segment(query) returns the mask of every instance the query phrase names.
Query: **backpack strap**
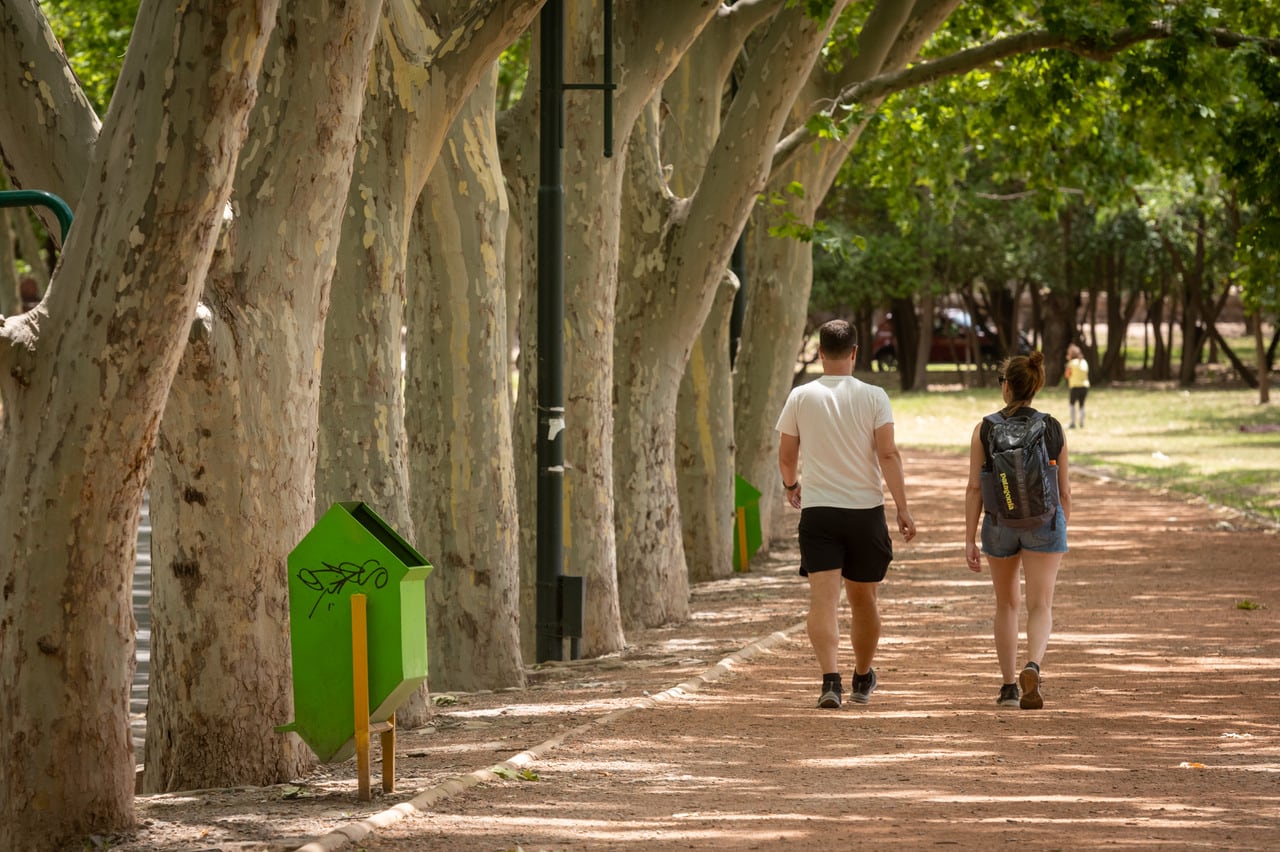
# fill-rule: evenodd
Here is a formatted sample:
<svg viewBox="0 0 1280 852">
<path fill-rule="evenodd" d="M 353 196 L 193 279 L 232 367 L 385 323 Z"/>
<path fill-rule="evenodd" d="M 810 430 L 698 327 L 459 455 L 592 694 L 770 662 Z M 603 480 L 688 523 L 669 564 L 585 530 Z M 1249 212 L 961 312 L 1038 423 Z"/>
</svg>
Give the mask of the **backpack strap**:
<svg viewBox="0 0 1280 852">
<path fill-rule="evenodd" d="M 980 441 L 984 450 L 984 459 L 983 470 L 989 470 L 992 464 L 991 433 L 993 425 L 1003 423 L 1006 419 L 1002 413 L 997 411 L 983 417 L 980 427 Z"/>
<path fill-rule="evenodd" d="M 992 508 L 998 499 L 995 488 L 992 471 L 993 467 L 993 459 L 991 439 L 991 433 L 994 425 L 1004 422 L 1006 418 L 998 411 L 983 417 L 980 427 L 980 441 L 983 447 L 984 461 L 981 469 L 980 480 L 983 512 L 994 522 L 999 523 Z"/>
</svg>

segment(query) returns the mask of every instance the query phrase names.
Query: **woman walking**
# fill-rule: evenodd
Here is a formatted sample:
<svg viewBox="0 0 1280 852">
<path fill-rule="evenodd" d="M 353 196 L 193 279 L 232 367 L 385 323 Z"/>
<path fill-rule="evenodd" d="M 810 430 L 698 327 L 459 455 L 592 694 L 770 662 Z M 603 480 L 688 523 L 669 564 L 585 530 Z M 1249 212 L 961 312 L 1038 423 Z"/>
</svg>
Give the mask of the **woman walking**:
<svg viewBox="0 0 1280 852">
<path fill-rule="evenodd" d="M 1006 706 L 1017 705 L 1024 709 L 1042 709 L 1041 669 L 1052 626 L 1052 606 L 1057 574 L 1063 555 L 1067 550 L 1067 527 L 1071 504 L 1066 436 L 1059 421 L 1032 408 L 1035 395 L 1045 385 L 1044 354 L 1034 350 L 1030 355 L 1008 358 L 999 377 L 1005 407 L 976 425 L 971 438 L 970 467 L 966 496 L 966 560 L 970 571 L 981 572 L 981 554 L 986 554 L 995 594 L 994 640 L 1003 679 L 997 703 Z M 983 499 L 983 474 L 992 470 L 991 432 L 1006 423 L 1023 427 L 1023 433 L 1042 434 L 1048 461 L 1043 473 L 1048 486 L 1056 485 L 1056 507 L 1051 494 L 1047 510 L 1042 521 L 1008 523 L 999 519 L 994 488 Z M 1027 661 L 1020 673 L 1016 668 L 1019 636 L 1020 570 L 1025 579 L 1027 608 Z M 1037 475 L 1033 470 L 1027 478 L 1035 482 Z M 981 549 L 978 543 L 980 515 L 981 519 Z"/>
<path fill-rule="evenodd" d="M 1081 429 L 1085 427 L 1085 403 L 1090 387 L 1088 363 L 1083 356 L 1082 350 L 1075 344 L 1068 346 L 1065 374 L 1069 390 L 1070 428 L 1075 429 L 1078 424 Z"/>
</svg>

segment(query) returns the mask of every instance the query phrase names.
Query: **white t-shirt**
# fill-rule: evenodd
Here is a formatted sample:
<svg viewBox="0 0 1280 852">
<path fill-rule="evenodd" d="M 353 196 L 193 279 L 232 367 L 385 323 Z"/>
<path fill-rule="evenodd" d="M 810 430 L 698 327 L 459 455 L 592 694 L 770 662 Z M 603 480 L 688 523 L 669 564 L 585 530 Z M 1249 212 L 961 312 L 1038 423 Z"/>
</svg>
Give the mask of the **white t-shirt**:
<svg viewBox="0 0 1280 852">
<path fill-rule="evenodd" d="M 791 390 L 775 428 L 782 433 L 799 437 L 804 472 L 803 505 L 860 509 L 875 508 L 884 504 L 883 481 L 874 435 L 875 430 L 894 421 L 888 396 L 882 388 L 867 384 L 852 376 L 825 376 Z"/>
</svg>

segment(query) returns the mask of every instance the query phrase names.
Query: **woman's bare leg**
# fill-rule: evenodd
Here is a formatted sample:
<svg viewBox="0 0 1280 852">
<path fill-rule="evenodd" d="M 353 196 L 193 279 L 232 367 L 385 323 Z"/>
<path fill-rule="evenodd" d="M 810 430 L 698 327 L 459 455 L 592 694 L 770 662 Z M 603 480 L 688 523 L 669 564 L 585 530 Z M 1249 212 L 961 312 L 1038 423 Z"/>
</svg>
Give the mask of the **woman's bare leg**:
<svg viewBox="0 0 1280 852">
<path fill-rule="evenodd" d="M 1025 579 L 1028 620 L 1027 630 L 1028 646 L 1028 660 L 1040 665 L 1046 652 L 1053 623 L 1052 608 L 1057 574 L 1063 557 L 1063 553 L 1039 553 L 1024 550 L 1021 554 Z"/>
<path fill-rule="evenodd" d="M 1019 631 L 1020 576 L 1019 576 L 1019 556 L 999 558 L 987 556 L 995 595 L 994 635 L 997 654 L 1002 676 L 1002 683 L 1014 683 L 1016 678 Z"/>
</svg>

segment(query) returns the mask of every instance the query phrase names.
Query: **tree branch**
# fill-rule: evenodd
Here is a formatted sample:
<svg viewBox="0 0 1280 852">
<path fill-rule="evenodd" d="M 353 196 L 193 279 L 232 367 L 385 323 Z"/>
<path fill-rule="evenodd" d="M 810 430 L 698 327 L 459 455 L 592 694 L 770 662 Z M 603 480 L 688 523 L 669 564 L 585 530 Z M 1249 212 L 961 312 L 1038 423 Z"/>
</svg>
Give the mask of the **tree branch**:
<svg viewBox="0 0 1280 852">
<path fill-rule="evenodd" d="M 963 0 L 915 0 L 911 13 L 911 18 L 903 29 L 886 59 L 886 68 L 901 68 L 917 57 L 924 41 L 928 40 L 945 22 L 960 4 Z"/>
<path fill-rule="evenodd" d="M 5 104 L 6 121 L 0 124 L 0 159 L 14 187 L 53 191 L 74 208 L 78 202 L 93 155 L 101 124 L 78 82 L 35 0 L 0 2 L 0 102 Z M 49 226 L 50 233 L 60 242 L 60 232 L 51 214 L 38 211 Z"/>
<path fill-rule="evenodd" d="M 998 201 L 1004 202 L 1021 200 L 1029 197 L 1033 197 L 1038 194 L 1036 190 L 1025 190 L 1017 192 L 1005 193 L 974 192 L 974 197 L 985 200 Z M 1084 195 L 1084 190 L 1076 188 L 1062 187 L 1058 187 L 1057 191 L 1064 194 L 1069 194 Z"/>
<path fill-rule="evenodd" d="M 680 236 L 681 241 L 698 249 L 683 248 L 686 257 L 718 257 L 727 260 L 736 239 L 768 177 L 773 140 L 779 135 L 798 91 L 811 72 L 816 52 L 829 32 L 835 17 L 823 23 L 815 22 L 798 9 L 790 7 L 773 18 L 752 59 L 752 65 L 727 113 L 697 188 L 689 198 L 688 224 Z M 714 245 L 714 252 L 705 248 Z"/>
<path fill-rule="evenodd" d="M 1216 342 L 1228 358 L 1236 372 L 1251 389 L 1256 389 L 1260 386 L 1258 376 L 1242 361 L 1222 335 L 1214 321 L 1210 320 L 1206 323 L 1208 333 Z"/>
<path fill-rule="evenodd" d="M 652 80 L 665 80 L 697 37 L 715 16 L 721 4 L 710 4 L 706 0 L 657 3 L 652 0 L 617 3 L 614 18 L 615 57 L 619 67 L 627 70 L 619 77 L 615 98 L 615 149 L 623 142 L 654 91 L 661 89 L 650 84 Z"/>
<path fill-rule="evenodd" d="M 442 33 L 443 37 L 423 66 L 432 68 L 432 73 L 443 75 L 451 89 L 451 100 L 460 104 L 474 87 L 480 75 L 505 47 L 517 38 L 529 25 L 544 4 L 544 0 L 486 0 L 469 6 L 457 20 L 448 22 Z M 470 49 L 473 44 L 494 45 L 483 51 Z"/>
<path fill-rule="evenodd" d="M 918 63 L 907 68 L 877 76 L 845 87 L 830 103 L 829 112 L 861 103 L 879 100 L 901 91 L 922 86 L 947 78 L 961 75 L 1004 59 L 1043 50 L 1064 50 L 1095 61 L 1106 62 L 1125 50 L 1141 43 L 1166 39 L 1176 35 L 1171 25 L 1159 21 L 1144 27 L 1121 29 L 1106 43 L 1095 40 L 1077 41 L 1041 28 L 999 39 L 937 59 Z M 1248 44 L 1258 46 L 1270 56 L 1280 56 L 1280 39 L 1267 39 L 1219 29 L 1209 31 L 1212 44 L 1217 48 L 1232 49 Z M 815 139 L 807 126 L 800 126 L 780 141 L 775 151 L 775 161 L 785 159 L 793 149 Z"/>
<path fill-rule="evenodd" d="M 784 0 L 739 0 L 731 6 L 721 6 L 717 14 L 721 17 L 729 20 L 731 26 L 735 28 L 735 32 L 741 33 L 741 38 L 745 39 L 746 35 L 778 11 L 782 7 Z"/>
</svg>

